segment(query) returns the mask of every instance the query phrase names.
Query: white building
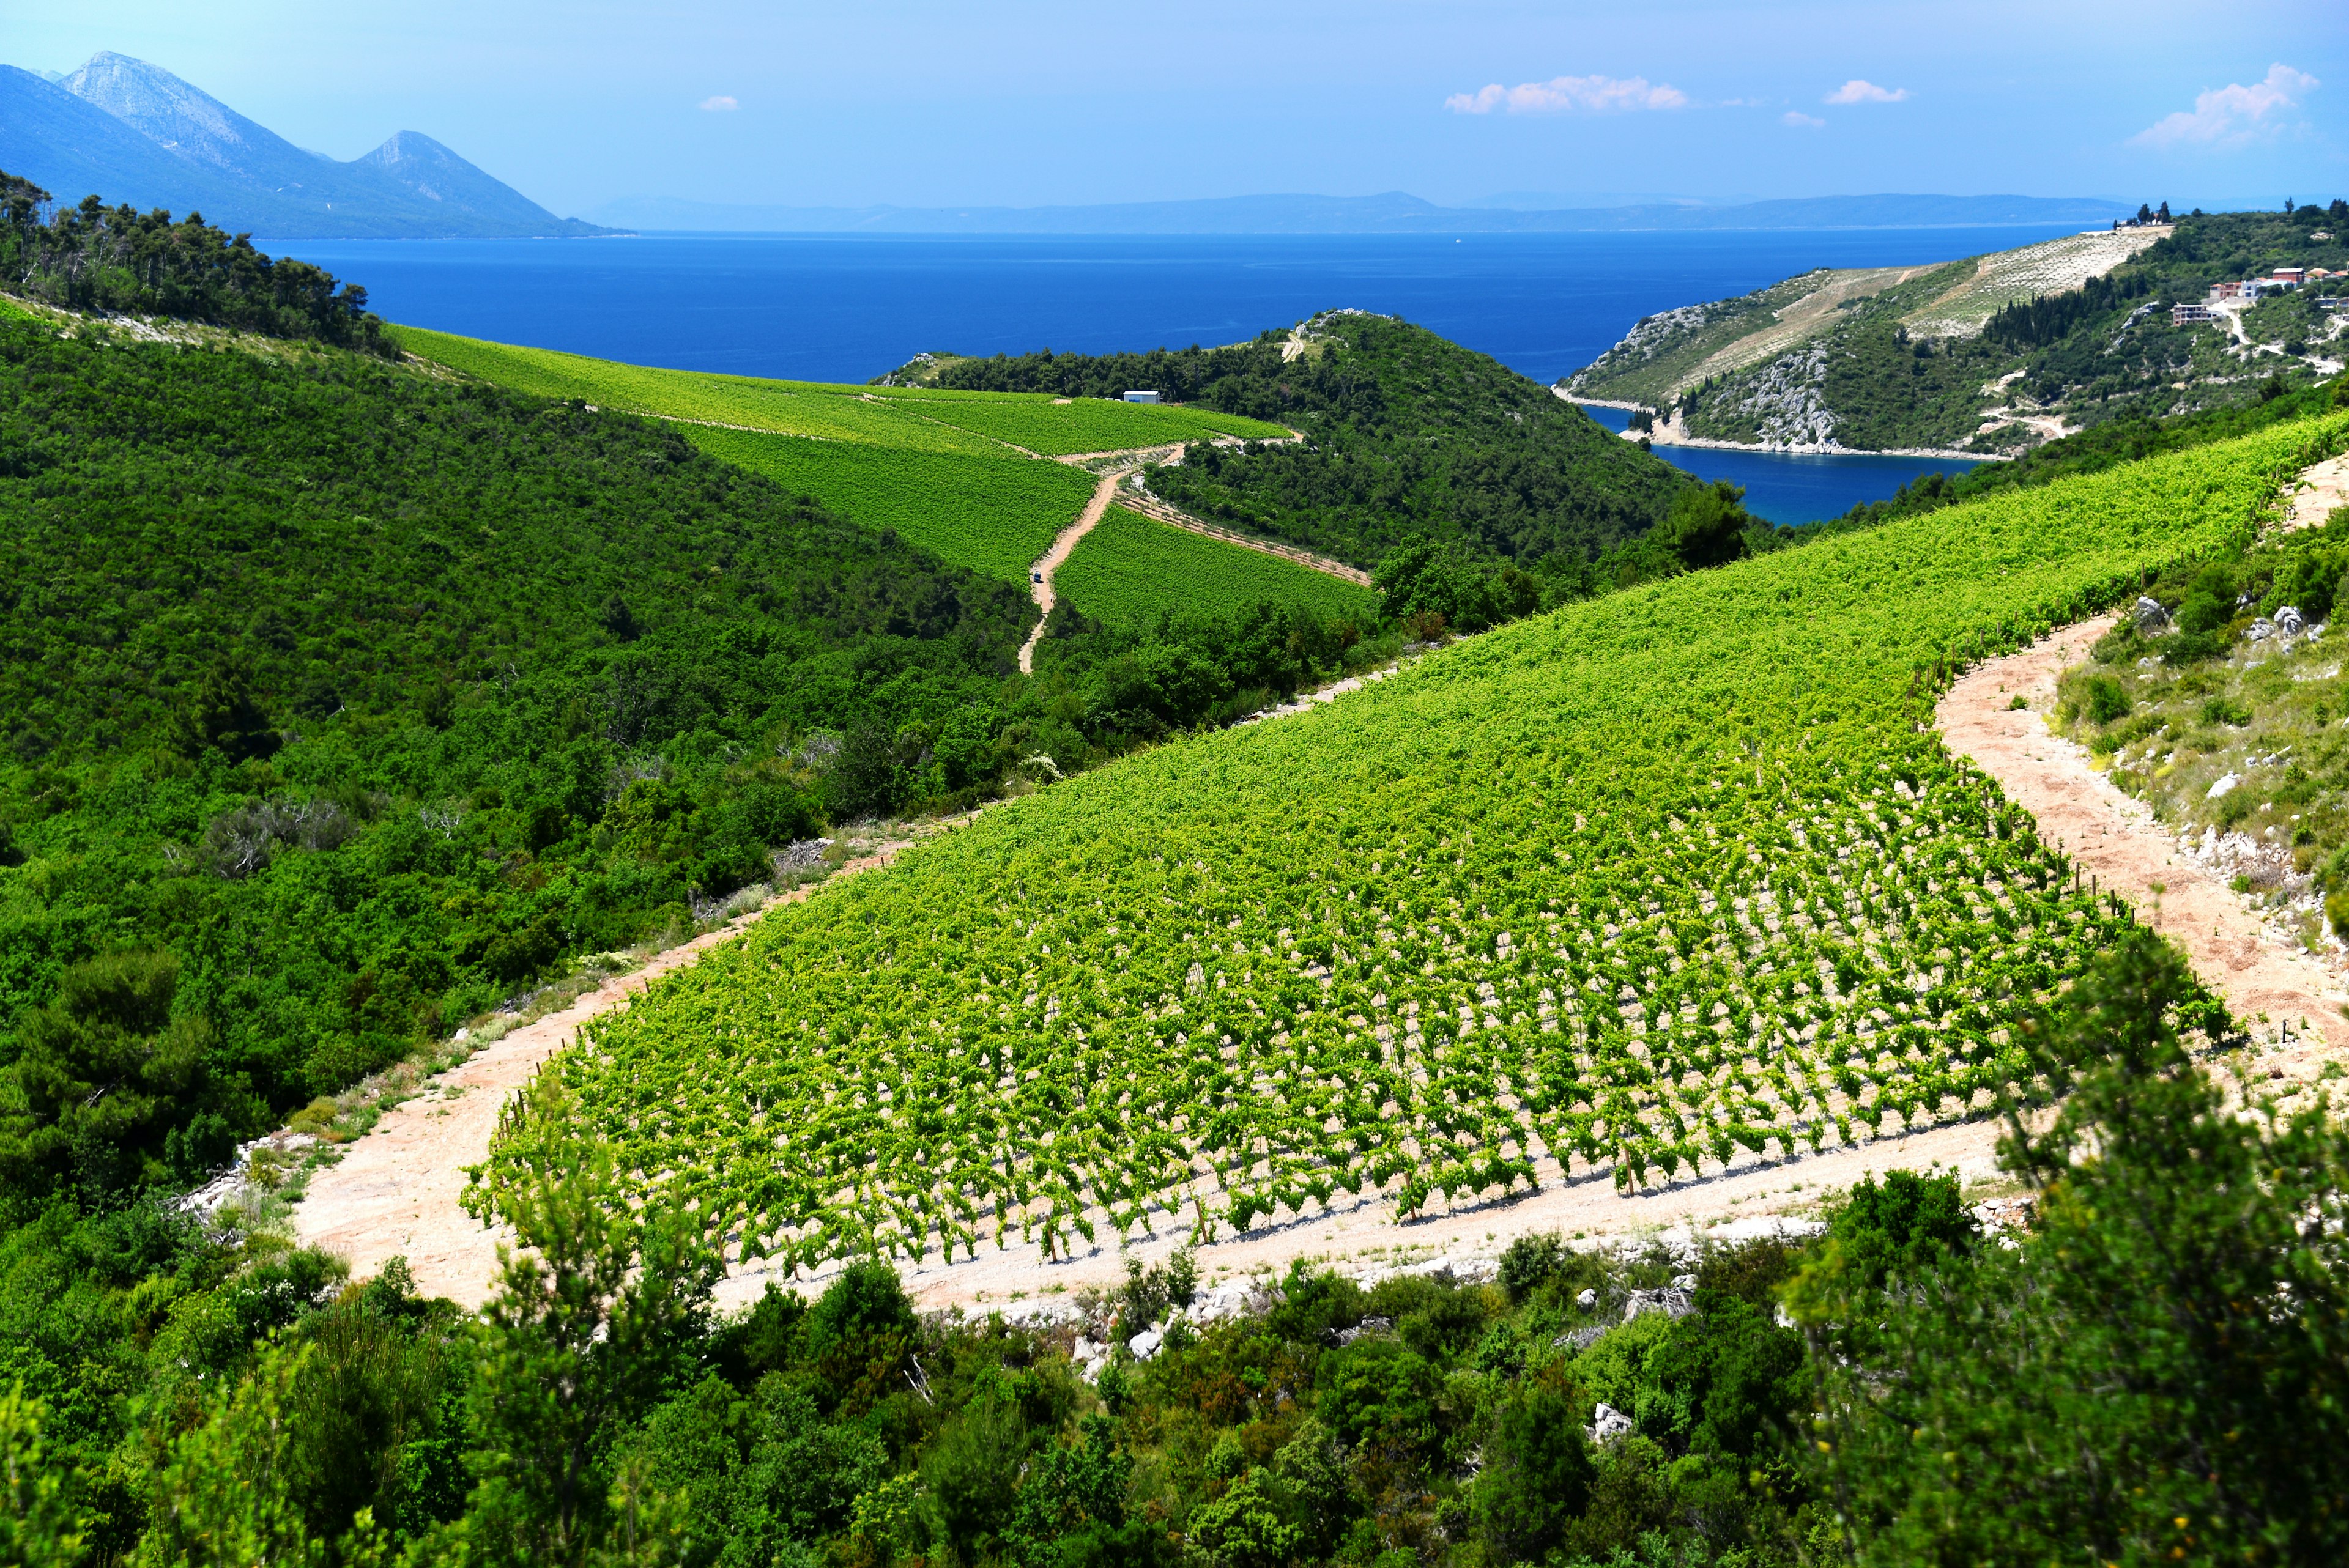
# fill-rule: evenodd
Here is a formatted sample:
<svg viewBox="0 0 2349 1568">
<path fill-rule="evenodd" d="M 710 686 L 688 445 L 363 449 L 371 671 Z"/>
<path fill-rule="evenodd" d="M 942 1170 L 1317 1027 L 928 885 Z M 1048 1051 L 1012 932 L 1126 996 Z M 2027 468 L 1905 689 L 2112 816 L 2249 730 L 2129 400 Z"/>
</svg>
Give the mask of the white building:
<svg viewBox="0 0 2349 1568">
<path fill-rule="evenodd" d="M 1129 403 L 1144 404 L 1157 404 L 1161 402 L 1161 397 L 1158 391 L 1129 389 L 1123 394 L 1123 400 Z"/>
</svg>

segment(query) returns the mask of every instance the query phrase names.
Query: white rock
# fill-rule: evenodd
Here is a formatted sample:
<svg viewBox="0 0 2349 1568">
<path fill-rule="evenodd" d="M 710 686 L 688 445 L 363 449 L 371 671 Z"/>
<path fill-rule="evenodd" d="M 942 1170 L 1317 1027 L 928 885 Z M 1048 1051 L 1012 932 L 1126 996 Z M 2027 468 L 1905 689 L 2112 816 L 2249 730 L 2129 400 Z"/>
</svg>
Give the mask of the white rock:
<svg viewBox="0 0 2349 1568">
<path fill-rule="evenodd" d="M 1671 1283 L 1673 1289 L 1692 1291 L 1697 1284 L 1697 1276 L 1692 1274 L 1683 1274 L 1673 1278 Z"/>
<path fill-rule="evenodd" d="M 1075 1341 L 1071 1352 L 1072 1359 L 1081 1362 L 1089 1362 L 1100 1354 L 1102 1347 L 1097 1345 L 1087 1336 L 1080 1335 Z"/>
<path fill-rule="evenodd" d="M 1106 1357 L 1095 1356 L 1085 1363 L 1081 1374 L 1087 1384 L 1097 1383 L 1107 1364 Z"/>
<path fill-rule="evenodd" d="M 1585 1288 L 1576 1298 L 1578 1308 L 1587 1311 L 1592 1309 L 1597 1303 L 1597 1294 L 1594 1288 Z"/>
<path fill-rule="evenodd" d="M 1629 1295 L 1622 1321 L 1629 1322 L 1647 1312 L 1661 1312 L 1674 1318 L 1690 1315 L 1695 1310 L 1688 1290 L 1675 1286 L 1655 1291 L 1632 1291 Z"/>
<path fill-rule="evenodd" d="M 1134 1336 L 1128 1342 L 1128 1350 L 1138 1360 L 1148 1360 L 1155 1355 L 1164 1343 L 1164 1333 L 1153 1327 Z"/>
<path fill-rule="evenodd" d="M 2276 628 L 2286 636 L 2298 635 L 2304 624 L 2301 614 L 2296 606 L 2286 605 L 2279 608 L 2272 618 Z"/>
<path fill-rule="evenodd" d="M 1597 1407 L 1592 1435 L 1595 1440 L 1605 1444 L 1635 1430 L 1633 1420 L 1627 1415 L 1602 1402 Z"/>
<path fill-rule="evenodd" d="M 2206 799 L 2215 800 L 2229 793 L 2241 782 L 2240 776 L 2230 772 L 2222 776 L 2211 785 L 2206 795 Z"/>
</svg>

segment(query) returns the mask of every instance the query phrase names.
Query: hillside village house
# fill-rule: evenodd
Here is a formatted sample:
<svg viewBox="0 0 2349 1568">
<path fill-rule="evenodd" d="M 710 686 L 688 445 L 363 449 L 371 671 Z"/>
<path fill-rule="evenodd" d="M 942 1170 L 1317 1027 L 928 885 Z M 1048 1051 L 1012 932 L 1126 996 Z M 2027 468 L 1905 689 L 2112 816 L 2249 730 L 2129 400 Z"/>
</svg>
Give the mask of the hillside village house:
<svg viewBox="0 0 2349 1568">
<path fill-rule="evenodd" d="M 2216 322 L 2222 319 L 2222 314 L 2206 303 L 2189 303 L 2175 304 L 2172 309 L 2173 325 L 2184 325 Z"/>
</svg>

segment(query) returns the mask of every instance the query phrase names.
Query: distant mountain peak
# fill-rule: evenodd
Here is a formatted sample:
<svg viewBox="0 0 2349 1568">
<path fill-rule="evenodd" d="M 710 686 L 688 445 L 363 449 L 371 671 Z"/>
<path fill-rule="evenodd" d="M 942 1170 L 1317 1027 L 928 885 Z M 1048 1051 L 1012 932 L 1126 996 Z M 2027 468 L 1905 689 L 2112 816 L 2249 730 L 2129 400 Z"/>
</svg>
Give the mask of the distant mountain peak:
<svg viewBox="0 0 2349 1568">
<path fill-rule="evenodd" d="M 290 172 L 280 166 L 289 154 L 300 163 L 317 160 L 165 69 L 121 54 L 101 50 L 59 84 L 68 91 L 111 114 L 164 147 L 189 159 L 275 183 Z"/>
<path fill-rule="evenodd" d="M 217 223 L 273 237 L 542 236 L 597 232 L 591 225 L 557 218 L 429 136 L 404 129 L 362 158 L 345 162 L 299 147 L 160 67 L 111 51 L 99 51 L 71 74 L 52 80 L 0 66 L 0 167 L 35 181 L 67 203 L 93 192 L 108 201 L 203 212 Z"/>
</svg>

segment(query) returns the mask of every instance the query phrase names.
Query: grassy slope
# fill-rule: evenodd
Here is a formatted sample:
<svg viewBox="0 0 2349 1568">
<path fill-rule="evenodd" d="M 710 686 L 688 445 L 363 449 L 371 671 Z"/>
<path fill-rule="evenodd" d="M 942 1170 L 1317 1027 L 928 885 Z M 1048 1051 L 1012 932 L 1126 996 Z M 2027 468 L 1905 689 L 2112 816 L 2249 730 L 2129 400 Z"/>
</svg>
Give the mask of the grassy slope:
<svg viewBox="0 0 2349 1568">
<path fill-rule="evenodd" d="M 644 1169 L 747 1203 L 754 1234 L 810 1252 L 1052 1228 L 1092 1201 L 1132 1213 L 1154 1194 L 1181 1203 L 1197 1149 L 1225 1167 L 1227 1222 L 1363 1181 L 1393 1186 L 1400 1206 L 1513 1181 L 1526 1136 L 1629 1179 L 1775 1140 L 1782 1150 L 1958 1114 L 2010 1072 L 1992 1034 L 2103 940 L 2054 854 L 1920 728 L 1931 662 L 2134 591 L 2140 572 L 2235 535 L 2281 472 L 2349 424 L 2340 417 L 1947 511 L 1587 603 L 1498 631 L 1308 717 L 1181 742 L 1000 809 L 884 872 L 781 913 L 602 1026 L 564 1071 Z"/>
<path fill-rule="evenodd" d="M 713 457 L 757 472 L 870 529 L 892 529 L 910 542 L 945 559 L 1007 582 L 1025 584 L 1031 565 L 1076 516 L 1096 486 L 1092 475 L 1063 464 L 858 445 L 710 427 L 684 427 L 687 438 Z"/>
<path fill-rule="evenodd" d="M 1056 404 L 1048 395 L 980 394 L 792 383 L 646 367 L 404 327 L 398 335 L 409 351 L 461 372 L 523 391 L 688 421 L 683 432 L 703 449 L 770 477 L 873 530 L 890 528 L 957 564 L 1023 584 L 1030 565 L 1081 507 L 1094 482 L 1077 469 L 1035 461 L 1015 448 L 1049 457 L 1230 435 L 1268 439 L 1287 434 L 1278 426 L 1209 410 L 1086 401 Z"/>
<path fill-rule="evenodd" d="M 778 738 L 872 718 L 929 724 L 996 696 L 1032 611 L 1021 593 L 796 503 L 785 490 L 698 454 L 669 425 L 574 413 L 492 387 L 454 387 L 342 351 L 315 350 L 301 363 L 0 324 L 0 1063 L 10 1061 L 19 1007 L 47 1003 L 67 966 L 121 946 L 176 954 L 181 1016 L 217 1026 L 215 1047 L 164 1097 L 95 1095 L 120 1132 L 86 1140 L 136 1177 L 173 1121 L 209 1116 L 220 1139 L 258 1136 L 290 1105 L 340 1086 L 576 954 L 624 945 L 668 924 L 690 902 L 766 874 L 765 848 L 813 830 L 813 784 L 776 751 Z M 0 1119 L 0 1157 L 26 1123 L 11 1106 Z"/>
<path fill-rule="evenodd" d="M 1096 619 L 1121 624 L 1151 624 L 1163 608 L 1180 614 L 1222 614 L 1230 607 L 1264 601 L 1309 606 L 1323 620 L 1351 616 L 1366 625 L 1375 617 L 1374 596 L 1353 584 L 1266 553 L 1206 538 L 1112 506 L 1054 577 L 1057 588 L 1075 608 Z"/>
</svg>

